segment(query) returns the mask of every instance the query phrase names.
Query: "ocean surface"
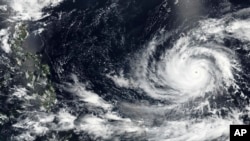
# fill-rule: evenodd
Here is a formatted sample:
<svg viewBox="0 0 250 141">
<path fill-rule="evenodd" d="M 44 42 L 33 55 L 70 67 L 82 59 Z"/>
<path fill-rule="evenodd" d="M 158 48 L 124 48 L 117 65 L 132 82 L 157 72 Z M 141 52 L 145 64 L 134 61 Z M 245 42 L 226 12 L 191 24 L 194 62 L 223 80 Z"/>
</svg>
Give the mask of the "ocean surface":
<svg viewBox="0 0 250 141">
<path fill-rule="evenodd" d="M 250 124 L 250 25 L 250 0 L 244 0 L 31 0 L 0 0 L 0 141 L 229 141 L 229 125 L 236 124 Z"/>
</svg>

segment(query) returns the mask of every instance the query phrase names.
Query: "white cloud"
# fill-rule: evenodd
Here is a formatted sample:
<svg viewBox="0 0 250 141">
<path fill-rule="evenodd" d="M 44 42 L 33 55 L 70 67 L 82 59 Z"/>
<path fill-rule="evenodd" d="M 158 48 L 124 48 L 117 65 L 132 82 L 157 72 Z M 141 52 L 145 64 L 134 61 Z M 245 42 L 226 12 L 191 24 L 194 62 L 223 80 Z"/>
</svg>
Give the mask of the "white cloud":
<svg viewBox="0 0 250 141">
<path fill-rule="evenodd" d="M 64 0 L 11 0 L 10 2 L 10 6 L 16 13 L 13 17 L 14 20 L 37 20 L 45 16 L 43 12 L 41 11 L 46 7 L 53 7 L 58 5 Z"/>
<path fill-rule="evenodd" d="M 9 29 L 1 29 L 0 32 L 0 38 L 1 44 L 0 42 L 1 47 L 6 53 L 10 53 L 11 52 L 11 48 L 8 42 L 9 38 Z"/>
<path fill-rule="evenodd" d="M 8 7 L 7 9 L 7 5 L 0 5 L 0 10 L 3 11 L 7 11 Z"/>
</svg>

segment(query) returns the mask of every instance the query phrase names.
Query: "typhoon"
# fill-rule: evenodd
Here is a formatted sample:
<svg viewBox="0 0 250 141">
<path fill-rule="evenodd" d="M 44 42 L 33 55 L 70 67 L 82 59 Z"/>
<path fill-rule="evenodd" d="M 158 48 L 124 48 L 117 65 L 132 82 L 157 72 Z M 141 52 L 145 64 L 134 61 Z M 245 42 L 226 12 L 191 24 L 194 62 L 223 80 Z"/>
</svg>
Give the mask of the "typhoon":
<svg viewBox="0 0 250 141">
<path fill-rule="evenodd" d="M 247 80 L 245 80 L 247 73 L 239 58 L 242 55 L 237 50 L 245 50 L 249 41 L 248 34 L 247 19 L 242 20 L 241 18 L 250 9 L 245 9 L 232 14 L 230 14 L 220 19 L 210 19 L 202 20 L 196 25 L 173 39 L 171 33 L 162 31 L 153 38 L 146 46 L 137 58 L 139 62 L 132 63 L 132 67 L 136 65 L 132 71 L 133 75 L 129 83 L 132 87 L 142 89 L 151 97 L 158 100 L 165 101 L 165 104 L 158 106 L 143 106 L 135 108 L 129 106 L 131 111 L 135 110 L 138 112 L 141 110 L 148 110 L 143 117 L 150 113 L 156 116 L 162 118 L 161 125 L 152 128 L 149 133 L 153 132 L 153 135 L 158 134 L 151 140 L 158 140 L 160 138 L 164 140 L 191 140 L 227 140 L 227 136 L 228 132 L 226 126 L 232 124 L 239 124 L 248 123 L 247 118 L 249 113 L 248 109 L 249 95 L 244 89 L 248 89 Z M 235 41 L 243 43 L 236 45 L 232 43 Z M 248 58 L 248 54 L 244 57 Z M 173 131 L 178 130 L 178 133 Z"/>
<path fill-rule="evenodd" d="M 199 44 L 199 41 L 192 41 L 192 35 L 185 35 L 185 37 L 180 37 L 171 49 L 166 50 L 165 54 L 162 55 L 159 60 L 152 62 L 148 65 L 146 64 L 149 69 L 145 70 L 145 76 L 147 80 L 142 80 L 142 83 L 147 83 L 145 89 L 152 90 L 152 92 L 147 92 L 151 95 L 156 98 L 181 101 L 185 101 L 191 98 L 204 97 L 205 95 L 222 94 L 231 86 L 235 88 L 237 87 L 234 82 L 234 78 L 233 74 L 240 70 L 240 66 L 237 60 L 237 57 L 233 51 L 227 48 L 215 43 L 209 43 Z M 150 48 L 155 48 L 157 40 L 152 42 L 149 44 Z"/>
<path fill-rule="evenodd" d="M 229 141 L 229 124 L 250 124 L 250 61 L 250 3 L 231 0 L 214 1 L 204 0 L 144 0 L 35 0 L 31 1 L 25 0 L 0 0 L 0 50 L 0 140 L 9 141 L 167 141 Z"/>
</svg>

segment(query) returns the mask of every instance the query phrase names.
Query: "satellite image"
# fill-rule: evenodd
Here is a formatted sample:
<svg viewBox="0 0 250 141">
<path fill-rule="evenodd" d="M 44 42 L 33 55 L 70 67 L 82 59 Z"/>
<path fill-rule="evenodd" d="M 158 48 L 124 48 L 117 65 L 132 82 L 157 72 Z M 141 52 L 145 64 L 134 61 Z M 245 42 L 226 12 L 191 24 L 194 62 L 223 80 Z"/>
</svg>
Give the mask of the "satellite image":
<svg viewBox="0 0 250 141">
<path fill-rule="evenodd" d="M 0 0 L 0 141 L 229 141 L 230 134 L 229 129 L 230 125 L 250 125 L 250 0 Z"/>
</svg>

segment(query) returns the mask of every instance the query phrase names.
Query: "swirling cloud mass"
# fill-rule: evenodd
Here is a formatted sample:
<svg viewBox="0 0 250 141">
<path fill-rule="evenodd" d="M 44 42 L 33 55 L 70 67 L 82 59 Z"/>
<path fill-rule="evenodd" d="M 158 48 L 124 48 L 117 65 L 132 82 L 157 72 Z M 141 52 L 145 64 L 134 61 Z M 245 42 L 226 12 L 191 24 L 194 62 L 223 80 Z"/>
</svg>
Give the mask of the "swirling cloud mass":
<svg viewBox="0 0 250 141">
<path fill-rule="evenodd" d="M 248 23 L 249 25 L 249 19 L 241 20 L 241 16 L 249 12 L 249 9 L 245 9 L 218 19 L 208 19 L 200 21 L 198 26 L 191 27 L 189 31 L 185 33 L 181 33 L 180 36 L 170 40 L 173 34 L 168 32 L 161 32 L 157 35 L 146 45 L 144 50 L 139 55 L 135 57 L 137 61 L 132 60 L 132 69 L 133 77 L 125 80 L 130 82 L 127 87 L 142 89 L 146 94 L 154 99 L 166 101 L 166 105 L 156 106 L 142 106 L 138 109 L 148 110 L 149 114 L 157 115 L 159 119 L 163 118 L 160 126 L 154 126 L 147 131 L 152 140 L 168 140 L 172 141 L 197 140 L 210 140 L 215 139 L 224 140 L 228 140 L 228 126 L 231 124 L 243 124 L 244 122 L 241 117 L 248 115 L 248 104 L 243 105 L 248 102 L 248 94 L 243 92 L 241 82 L 245 82 L 242 74 L 248 75 L 241 63 L 237 49 L 250 50 L 245 45 L 250 43 Z M 228 40 L 244 42 L 244 45 L 235 45 L 226 43 Z M 129 112 L 136 110 L 129 106 Z M 171 40 L 168 44 L 164 43 Z M 115 81 L 119 79 L 112 78 Z M 246 90 L 249 87 L 245 85 Z M 174 132 L 178 129 L 178 133 Z M 194 116 L 197 118 L 192 118 Z"/>
<path fill-rule="evenodd" d="M 149 43 L 149 51 L 145 59 L 149 60 L 143 60 L 144 69 L 142 66 L 143 70 L 137 70 L 143 72 L 140 77 L 139 82 L 140 87 L 146 90 L 149 95 L 155 98 L 162 99 L 162 98 L 170 100 L 185 101 L 189 100 L 189 98 L 203 97 L 207 95 L 213 96 L 212 95 L 222 93 L 226 91 L 230 86 L 237 87 L 234 77 L 234 73 L 238 74 L 240 70 L 240 64 L 234 51 L 226 47 L 216 43 L 212 41 L 203 41 L 201 34 L 193 33 L 198 31 L 192 31 L 188 34 L 181 37 L 174 43 L 172 48 L 167 50 L 161 55 L 159 60 L 153 62 L 148 62 L 153 55 L 156 49 L 159 45 L 156 39 Z"/>
</svg>

